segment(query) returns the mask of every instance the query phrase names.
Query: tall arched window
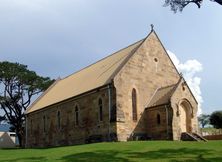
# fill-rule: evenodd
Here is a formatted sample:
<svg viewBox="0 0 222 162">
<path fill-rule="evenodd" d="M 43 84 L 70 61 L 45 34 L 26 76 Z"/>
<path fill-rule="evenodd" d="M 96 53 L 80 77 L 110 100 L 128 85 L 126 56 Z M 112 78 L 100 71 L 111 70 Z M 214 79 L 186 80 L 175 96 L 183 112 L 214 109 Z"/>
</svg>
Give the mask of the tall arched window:
<svg viewBox="0 0 222 162">
<path fill-rule="evenodd" d="M 45 134 L 46 131 L 46 118 L 44 114 L 43 119 L 43 130 Z"/>
<path fill-rule="evenodd" d="M 79 125 L 79 110 L 78 106 L 75 106 L 75 124 L 78 125 Z"/>
<path fill-rule="evenodd" d="M 157 125 L 160 125 L 161 123 L 161 121 L 160 114 L 157 114 Z"/>
<path fill-rule="evenodd" d="M 33 121 L 31 119 L 30 128 L 31 126 L 30 130 L 30 134 L 34 133 L 33 132 Z"/>
<path fill-rule="evenodd" d="M 132 117 L 133 121 L 137 121 L 137 95 L 136 90 L 137 89 L 133 88 L 132 93 Z"/>
<path fill-rule="evenodd" d="M 57 114 L 57 125 L 59 129 L 61 126 L 61 120 L 60 111 L 58 111 Z"/>
<path fill-rule="evenodd" d="M 103 105 L 101 97 L 98 102 L 99 110 L 99 121 L 103 121 Z"/>
</svg>

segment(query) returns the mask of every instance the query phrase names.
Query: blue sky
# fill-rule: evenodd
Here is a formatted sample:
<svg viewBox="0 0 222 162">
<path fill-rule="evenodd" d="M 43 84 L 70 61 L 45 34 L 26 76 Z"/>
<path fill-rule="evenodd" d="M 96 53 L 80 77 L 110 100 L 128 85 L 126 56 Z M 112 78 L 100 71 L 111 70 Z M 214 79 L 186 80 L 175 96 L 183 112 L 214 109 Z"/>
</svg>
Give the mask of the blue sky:
<svg viewBox="0 0 222 162">
<path fill-rule="evenodd" d="M 48 76 L 54 78 L 66 76 L 132 43 L 145 37 L 150 31 L 150 23 L 155 25 L 155 29 L 166 49 L 172 52 L 183 65 L 190 60 L 195 60 L 200 63 L 202 70 L 196 71 L 193 77 L 201 78 L 200 84 L 201 96 L 203 100 L 201 106 L 203 113 L 210 113 L 215 110 L 222 109 L 221 89 L 222 73 L 221 63 L 222 41 L 222 23 L 221 19 L 222 15 L 222 7 L 212 2 L 206 0 L 200 10 L 194 5 L 187 6 L 182 13 L 174 14 L 169 8 L 163 7 L 164 0 L 160 1 L 154 0 L 114 0 L 110 1 L 98 0 L 91 1 L 81 0 L 0 0 L 0 61 L 8 61 L 17 62 L 28 65 L 29 69 L 36 71 L 39 75 Z"/>
</svg>

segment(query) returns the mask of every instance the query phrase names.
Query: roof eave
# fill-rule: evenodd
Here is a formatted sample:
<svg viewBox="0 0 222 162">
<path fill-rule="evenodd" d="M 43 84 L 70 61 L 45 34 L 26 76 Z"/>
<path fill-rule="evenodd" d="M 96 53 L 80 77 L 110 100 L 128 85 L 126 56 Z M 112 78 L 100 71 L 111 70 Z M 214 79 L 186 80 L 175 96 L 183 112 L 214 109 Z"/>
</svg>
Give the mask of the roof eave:
<svg viewBox="0 0 222 162">
<path fill-rule="evenodd" d="M 73 99 L 87 95 L 94 92 L 94 91 L 97 92 L 98 90 L 108 86 L 109 85 L 113 84 L 112 80 L 107 84 L 105 84 L 101 86 L 96 88 L 80 94 L 75 96 L 73 96 L 64 100 L 51 104 L 36 110 L 30 112 L 26 112 L 25 115 L 29 115 L 27 114 L 38 112 L 43 110 L 51 106 L 59 104 L 63 102 L 65 102 L 71 99 Z"/>
</svg>

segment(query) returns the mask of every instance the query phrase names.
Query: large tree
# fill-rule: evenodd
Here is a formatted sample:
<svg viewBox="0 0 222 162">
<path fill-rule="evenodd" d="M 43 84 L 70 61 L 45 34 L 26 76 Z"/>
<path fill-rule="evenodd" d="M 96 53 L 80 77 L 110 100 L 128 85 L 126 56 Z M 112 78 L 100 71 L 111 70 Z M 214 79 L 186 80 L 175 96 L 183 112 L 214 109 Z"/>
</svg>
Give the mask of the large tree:
<svg viewBox="0 0 222 162">
<path fill-rule="evenodd" d="M 0 124 L 6 120 L 5 116 L 0 116 Z"/>
<path fill-rule="evenodd" d="M 203 0 L 165 0 L 165 2 L 164 6 L 170 6 L 172 11 L 176 12 L 178 11 L 182 11 L 186 6 L 190 4 L 194 4 L 197 5 L 198 8 L 200 8 L 202 3 L 203 3 Z M 221 5 L 222 5 L 222 0 L 208 0 L 214 2 L 215 2 Z"/>
<path fill-rule="evenodd" d="M 31 104 L 31 100 L 33 96 L 38 94 L 44 91 L 45 90 L 52 84 L 53 80 L 52 80 L 48 77 L 43 77 L 39 76 L 33 71 L 28 70 L 26 65 L 4 61 L 5 62 L 0 62 L 0 109 L 2 109 L 5 114 L 4 114 L 8 123 L 12 125 L 12 127 L 14 127 L 16 133 L 19 141 L 19 145 L 22 146 L 24 137 L 24 127 L 25 115 L 24 113 L 29 105 Z"/>
<path fill-rule="evenodd" d="M 206 127 L 204 126 L 210 123 L 210 119 L 209 121 L 210 115 L 202 114 L 198 117 L 198 120 L 202 128 Z"/>
<path fill-rule="evenodd" d="M 212 113 L 210 117 L 210 125 L 211 123 L 214 127 L 215 128 L 220 129 L 218 128 L 222 128 L 222 111 L 216 111 Z"/>
</svg>

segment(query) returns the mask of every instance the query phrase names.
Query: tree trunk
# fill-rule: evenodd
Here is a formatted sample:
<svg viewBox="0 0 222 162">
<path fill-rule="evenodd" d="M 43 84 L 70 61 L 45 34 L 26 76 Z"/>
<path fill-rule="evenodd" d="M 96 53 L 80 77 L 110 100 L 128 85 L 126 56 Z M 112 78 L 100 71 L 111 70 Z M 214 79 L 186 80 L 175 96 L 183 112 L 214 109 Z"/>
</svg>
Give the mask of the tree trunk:
<svg viewBox="0 0 222 162">
<path fill-rule="evenodd" d="M 23 148 L 24 146 L 24 140 L 23 142 L 24 138 L 24 130 L 22 128 L 18 128 L 17 130 L 16 128 L 16 134 L 18 139 L 19 145 L 19 147 Z"/>
<path fill-rule="evenodd" d="M 205 124 L 202 123 L 201 126 L 202 124 L 202 128 L 204 128 Z"/>
</svg>

